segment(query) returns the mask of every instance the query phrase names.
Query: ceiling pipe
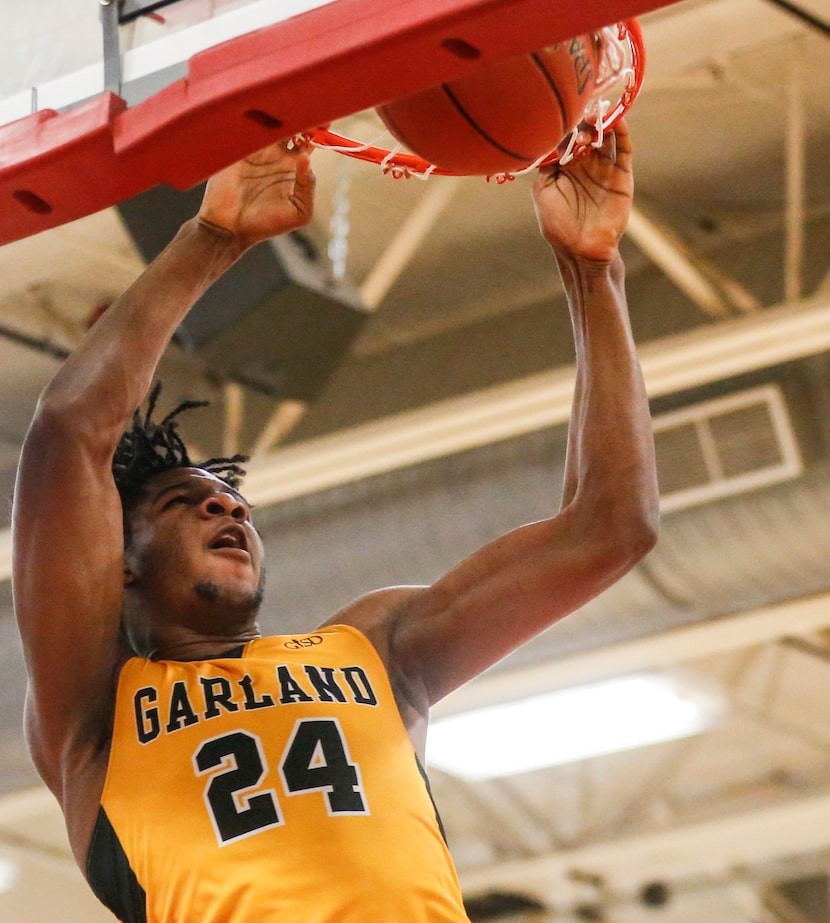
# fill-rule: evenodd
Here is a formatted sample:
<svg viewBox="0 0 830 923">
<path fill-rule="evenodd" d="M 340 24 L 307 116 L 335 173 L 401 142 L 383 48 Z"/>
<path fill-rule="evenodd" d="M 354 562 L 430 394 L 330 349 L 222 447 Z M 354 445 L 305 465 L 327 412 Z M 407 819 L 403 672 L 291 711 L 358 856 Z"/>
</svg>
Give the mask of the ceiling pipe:
<svg viewBox="0 0 830 923">
<path fill-rule="evenodd" d="M 786 301 L 793 301 L 801 297 L 803 289 L 805 202 L 806 118 L 804 95 L 804 46 L 802 40 L 794 42 L 791 56 L 788 86 L 787 130 L 785 146 L 785 177 L 786 195 L 785 218 L 786 238 L 784 276 L 784 291 Z"/>
<path fill-rule="evenodd" d="M 768 0 L 771 4 L 780 8 L 789 13 L 819 33 L 830 38 L 830 24 L 797 5 L 787 0 Z"/>
</svg>

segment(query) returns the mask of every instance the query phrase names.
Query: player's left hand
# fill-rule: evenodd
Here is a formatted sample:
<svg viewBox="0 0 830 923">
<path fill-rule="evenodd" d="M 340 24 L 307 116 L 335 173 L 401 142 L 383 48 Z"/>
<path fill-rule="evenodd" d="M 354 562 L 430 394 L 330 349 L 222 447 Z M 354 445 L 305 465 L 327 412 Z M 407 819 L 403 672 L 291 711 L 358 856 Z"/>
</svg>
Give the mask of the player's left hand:
<svg viewBox="0 0 830 923">
<path fill-rule="evenodd" d="M 556 164 L 541 168 L 534 183 L 533 196 L 537 217 L 542 233 L 557 253 L 595 262 L 609 262 L 616 254 L 629 217 L 633 198 L 633 176 L 631 166 L 631 142 L 624 120 L 620 119 L 606 135 L 601 147 L 575 159 L 565 166 Z"/>
<path fill-rule="evenodd" d="M 198 216 L 200 221 L 233 234 L 244 247 L 307 225 L 313 216 L 315 179 L 310 162 L 311 147 L 307 144 L 296 145 L 292 142 L 277 142 L 249 156 L 218 173 L 209 180 Z"/>
</svg>

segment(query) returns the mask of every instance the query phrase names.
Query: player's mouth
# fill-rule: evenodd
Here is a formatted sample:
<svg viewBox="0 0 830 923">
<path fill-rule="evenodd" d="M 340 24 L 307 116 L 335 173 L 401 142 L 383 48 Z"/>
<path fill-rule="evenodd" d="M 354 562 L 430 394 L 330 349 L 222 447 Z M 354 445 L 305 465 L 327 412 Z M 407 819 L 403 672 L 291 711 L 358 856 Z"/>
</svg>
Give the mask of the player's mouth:
<svg viewBox="0 0 830 923">
<path fill-rule="evenodd" d="M 208 543 L 208 549 L 212 551 L 217 551 L 240 552 L 250 557 L 247 536 L 245 530 L 241 525 L 235 524 L 232 524 L 221 527 Z"/>
</svg>

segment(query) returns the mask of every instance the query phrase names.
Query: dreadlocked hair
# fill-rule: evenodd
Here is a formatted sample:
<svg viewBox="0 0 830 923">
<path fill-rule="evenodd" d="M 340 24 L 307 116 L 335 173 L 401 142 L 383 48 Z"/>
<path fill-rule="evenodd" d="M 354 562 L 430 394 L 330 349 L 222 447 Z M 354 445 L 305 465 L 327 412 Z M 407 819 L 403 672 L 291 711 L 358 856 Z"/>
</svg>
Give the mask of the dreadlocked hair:
<svg viewBox="0 0 830 923">
<path fill-rule="evenodd" d="M 207 406 L 209 402 L 188 400 L 181 403 L 158 422 L 152 419 L 161 390 L 161 382 L 157 381 L 149 393 L 146 413 L 142 416 L 140 408 L 133 413 L 131 427 L 122 435 L 115 452 L 112 464 L 113 477 L 124 507 L 134 500 L 147 480 L 164 471 L 182 467 L 193 467 L 210 472 L 232 488 L 237 490 L 246 472 L 241 466 L 248 460 L 248 456 L 238 454 L 231 457 L 216 457 L 197 463 L 191 461 L 187 448 L 177 430 L 180 415 L 187 410 Z"/>
</svg>

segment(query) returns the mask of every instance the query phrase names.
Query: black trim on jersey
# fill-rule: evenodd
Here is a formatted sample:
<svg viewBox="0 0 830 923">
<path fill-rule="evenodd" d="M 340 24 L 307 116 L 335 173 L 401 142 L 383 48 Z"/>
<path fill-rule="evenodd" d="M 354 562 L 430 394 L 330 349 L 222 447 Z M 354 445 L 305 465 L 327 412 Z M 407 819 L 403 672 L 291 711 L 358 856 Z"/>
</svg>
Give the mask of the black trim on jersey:
<svg viewBox="0 0 830 923">
<path fill-rule="evenodd" d="M 146 906 L 146 895 L 129 864 L 128 859 L 103 807 L 100 807 L 87 855 L 86 868 L 88 882 L 96 896 L 123 923 L 147 923 Z"/>
<path fill-rule="evenodd" d="M 429 778 L 425 769 L 422 765 L 416 753 L 415 758 L 419 773 L 424 781 L 427 792 L 433 807 L 440 832 L 446 845 L 447 839 L 444 827 L 435 801 L 432 794 Z"/>
<path fill-rule="evenodd" d="M 246 645 L 243 643 L 224 652 L 219 654 L 200 659 L 208 660 L 231 659 L 241 659 Z"/>
</svg>

